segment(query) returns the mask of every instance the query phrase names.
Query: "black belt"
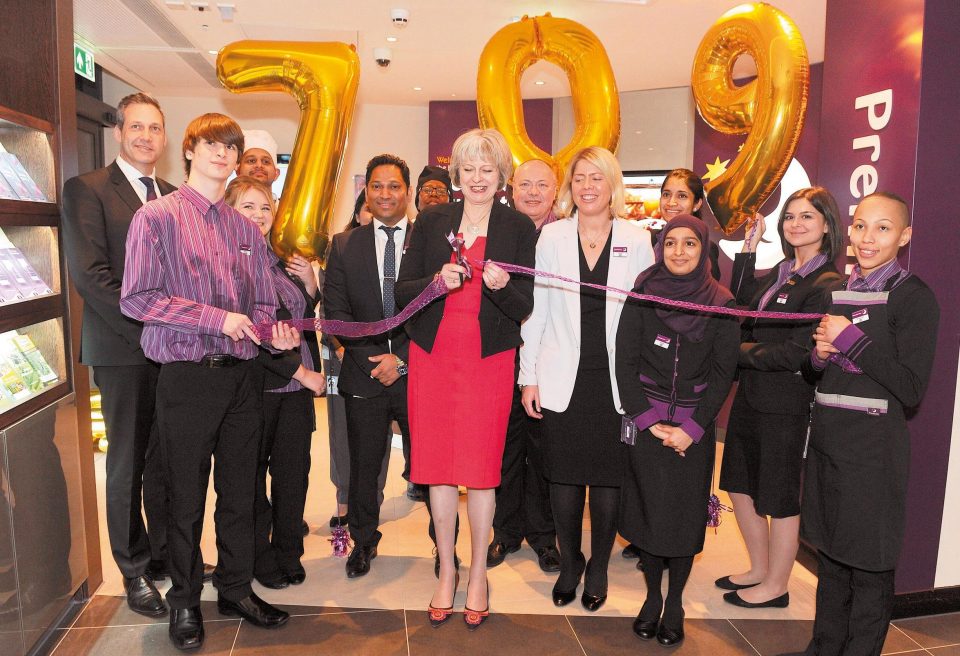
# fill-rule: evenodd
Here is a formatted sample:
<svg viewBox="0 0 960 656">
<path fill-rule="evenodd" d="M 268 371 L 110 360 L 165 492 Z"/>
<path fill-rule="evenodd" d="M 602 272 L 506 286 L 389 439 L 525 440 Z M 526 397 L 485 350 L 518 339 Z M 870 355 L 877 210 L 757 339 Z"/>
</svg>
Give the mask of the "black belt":
<svg viewBox="0 0 960 656">
<path fill-rule="evenodd" d="M 211 368 L 222 368 L 235 366 L 246 361 L 228 354 L 212 354 L 203 357 L 198 364 L 201 366 Z"/>
</svg>

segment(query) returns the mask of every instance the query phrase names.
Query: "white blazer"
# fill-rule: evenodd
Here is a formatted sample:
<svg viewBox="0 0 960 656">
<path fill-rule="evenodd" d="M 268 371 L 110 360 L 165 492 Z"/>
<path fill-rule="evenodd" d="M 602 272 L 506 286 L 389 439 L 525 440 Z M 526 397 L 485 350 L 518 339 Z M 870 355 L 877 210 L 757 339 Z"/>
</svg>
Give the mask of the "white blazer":
<svg viewBox="0 0 960 656">
<path fill-rule="evenodd" d="M 518 383 L 522 385 L 538 385 L 541 406 L 558 413 L 567 409 L 571 398 L 579 365 L 581 337 L 580 290 L 579 285 L 537 276 L 534 291 L 534 310 L 521 327 L 523 344 L 520 350 L 520 371 Z M 630 291 L 637 276 L 654 262 L 650 233 L 634 222 L 615 218 L 612 228 L 612 240 L 607 285 Z M 576 280 L 580 279 L 577 220 L 575 216 L 546 225 L 543 229 L 536 248 L 536 268 Z M 615 347 L 618 325 L 626 295 L 608 292 L 605 317 L 605 336 L 613 397 L 617 410 L 622 413 L 616 378 Z"/>
</svg>

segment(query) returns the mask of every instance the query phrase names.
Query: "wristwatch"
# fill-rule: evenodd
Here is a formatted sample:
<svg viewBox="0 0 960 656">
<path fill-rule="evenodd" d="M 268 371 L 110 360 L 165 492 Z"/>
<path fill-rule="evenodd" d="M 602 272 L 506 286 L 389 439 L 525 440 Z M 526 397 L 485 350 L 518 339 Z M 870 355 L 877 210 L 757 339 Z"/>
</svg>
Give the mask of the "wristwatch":
<svg viewBox="0 0 960 656">
<path fill-rule="evenodd" d="M 398 375 L 402 376 L 407 375 L 408 371 L 408 365 L 400 358 L 396 356 L 396 370 Z"/>
</svg>

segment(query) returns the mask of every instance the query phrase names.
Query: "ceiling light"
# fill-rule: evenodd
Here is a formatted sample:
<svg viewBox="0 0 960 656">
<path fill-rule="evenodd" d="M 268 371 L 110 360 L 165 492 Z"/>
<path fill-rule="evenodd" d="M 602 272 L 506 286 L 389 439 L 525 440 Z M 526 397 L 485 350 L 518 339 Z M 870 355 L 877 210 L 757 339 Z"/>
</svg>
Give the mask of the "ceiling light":
<svg viewBox="0 0 960 656">
<path fill-rule="evenodd" d="M 422 91 L 422 87 L 418 86 L 416 86 L 412 88 L 414 89 L 412 90 L 417 91 Z"/>
<path fill-rule="evenodd" d="M 234 17 L 234 12 L 236 8 L 234 4 L 230 3 L 218 3 L 217 8 L 219 11 L 221 16 L 221 20 L 228 22 L 232 21 Z"/>
<path fill-rule="evenodd" d="M 387 42 L 394 43 L 398 41 L 398 37 L 394 36 L 387 36 L 386 39 Z"/>
<path fill-rule="evenodd" d="M 410 14 L 408 10 L 400 8 L 391 9 L 391 20 L 395 27 L 401 28 L 405 27 L 409 22 Z"/>
<path fill-rule="evenodd" d="M 536 80 L 535 83 L 535 85 L 541 86 L 545 85 L 545 81 L 541 80 Z"/>
<path fill-rule="evenodd" d="M 217 50 L 208 50 L 208 54 L 215 55 L 217 55 L 219 51 Z"/>
</svg>

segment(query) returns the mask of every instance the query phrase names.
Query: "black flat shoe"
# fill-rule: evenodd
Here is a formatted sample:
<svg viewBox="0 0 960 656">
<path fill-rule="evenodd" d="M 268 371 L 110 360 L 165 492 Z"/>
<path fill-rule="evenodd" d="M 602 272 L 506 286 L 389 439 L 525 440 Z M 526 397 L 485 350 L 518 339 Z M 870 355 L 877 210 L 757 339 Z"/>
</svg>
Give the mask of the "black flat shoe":
<svg viewBox="0 0 960 656">
<path fill-rule="evenodd" d="M 167 608 L 159 593 L 151 580 L 146 575 L 123 580 L 127 603 L 130 609 L 139 614 L 150 617 L 161 616 L 167 612 Z"/>
<path fill-rule="evenodd" d="M 355 546 L 351 552 L 345 565 L 346 573 L 348 578 L 357 578 L 366 575 L 370 570 L 370 561 L 377 557 L 377 546 Z"/>
<path fill-rule="evenodd" d="M 744 608 L 786 608 L 789 604 L 789 593 L 785 593 L 778 597 L 762 602 L 755 603 L 746 601 L 741 598 L 735 590 L 724 594 L 723 597 L 724 601 L 733 605 Z"/>
<path fill-rule="evenodd" d="M 653 640 L 657 635 L 659 627 L 659 618 L 655 620 L 643 620 L 638 616 L 633 623 L 633 631 L 640 639 L 647 640 Z"/>
<path fill-rule="evenodd" d="M 305 581 L 306 575 L 304 569 L 300 569 L 292 573 L 288 572 L 285 574 L 291 585 L 300 585 Z"/>
<path fill-rule="evenodd" d="M 515 552 L 520 549 L 520 544 L 510 545 L 500 541 L 495 541 L 489 545 L 486 558 L 486 564 L 487 568 L 493 568 L 503 563 L 507 555 Z"/>
<path fill-rule="evenodd" d="M 750 584 L 738 584 L 731 581 L 730 576 L 726 576 L 715 580 L 715 586 L 722 589 L 733 591 L 750 588 L 758 585 L 758 583 Z"/>
<path fill-rule="evenodd" d="M 640 559 L 640 548 L 632 543 L 625 547 L 621 553 L 621 556 L 625 559 Z"/>
<path fill-rule="evenodd" d="M 227 616 L 239 616 L 258 627 L 271 629 L 278 628 L 286 623 L 289 619 L 289 614 L 273 606 L 261 599 L 253 592 L 249 596 L 239 601 L 231 601 L 220 597 L 217 603 L 220 614 Z"/>
<path fill-rule="evenodd" d="M 288 588 L 291 582 L 287 575 L 280 571 L 278 571 L 265 576 L 256 575 L 254 578 L 261 585 L 267 588 L 276 590 Z"/>
<path fill-rule="evenodd" d="M 536 553 L 538 558 L 538 564 L 541 570 L 546 573 L 555 573 L 560 571 L 559 551 L 552 546 L 547 546 L 536 549 Z"/>
<path fill-rule="evenodd" d="M 604 604 L 607 598 L 606 594 L 599 596 L 591 595 L 584 591 L 581 596 L 581 603 L 584 608 L 589 611 L 594 612 L 600 609 Z"/>
<path fill-rule="evenodd" d="M 656 634 L 656 638 L 659 644 L 665 647 L 673 647 L 679 645 L 684 639 L 684 633 L 682 625 L 676 629 L 672 629 L 668 628 L 661 622 Z"/>
<path fill-rule="evenodd" d="M 552 593 L 552 599 L 555 606 L 560 607 L 565 606 L 572 602 L 576 597 L 576 591 L 584 572 L 586 568 L 586 561 L 581 553 L 579 571 L 576 577 L 576 583 L 571 590 L 562 590 L 555 584 Z"/>
<path fill-rule="evenodd" d="M 347 515 L 339 516 L 335 515 L 330 518 L 329 522 L 329 526 L 332 528 L 339 526 L 348 526 Z M 309 526 L 308 531 L 309 533 Z"/>
<path fill-rule="evenodd" d="M 179 650 L 184 651 L 201 648 L 205 637 L 202 616 L 199 605 L 188 609 L 171 610 L 170 614 L 168 634 L 173 645 Z"/>
</svg>

